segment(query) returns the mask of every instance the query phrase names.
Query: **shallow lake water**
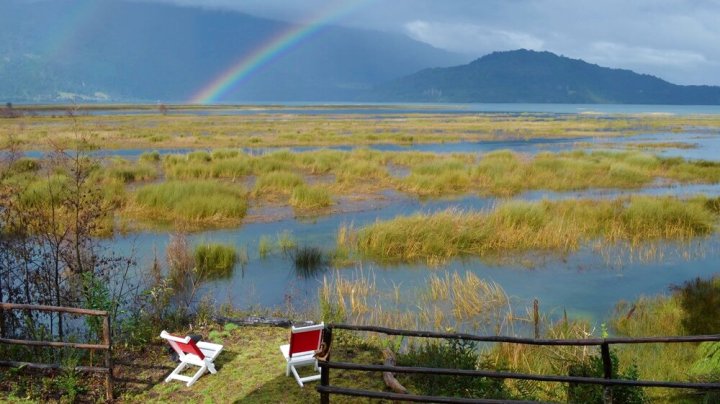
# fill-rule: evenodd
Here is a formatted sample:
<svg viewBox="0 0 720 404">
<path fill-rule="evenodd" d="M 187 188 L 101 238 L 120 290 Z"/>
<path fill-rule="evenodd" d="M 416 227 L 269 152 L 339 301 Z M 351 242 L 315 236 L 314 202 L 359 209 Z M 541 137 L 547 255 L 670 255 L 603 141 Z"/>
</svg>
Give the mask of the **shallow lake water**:
<svg viewBox="0 0 720 404">
<path fill-rule="evenodd" d="M 447 272 L 471 273 L 500 284 L 511 298 L 514 309 L 522 313 L 537 298 L 543 311 L 559 317 L 566 310 L 568 315 L 587 318 L 597 323 L 607 319 L 618 301 L 667 292 L 671 286 L 693 278 L 713 275 L 720 270 L 720 236 L 715 235 L 687 244 L 666 243 L 659 246 L 660 255 L 651 260 L 642 260 L 620 247 L 600 252 L 589 246 L 563 256 L 530 255 L 489 262 L 478 259 L 457 259 L 439 267 L 430 267 L 424 264 L 390 265 L 368 262 L 361 263 L 363 273 L 372 276 L 379 290 L 389 291 L 398 286 L 403 290 L 423 288 L 431 274 L 443 275 Z M 389 191 L 384 198 L 363 204 L 358 208 L 313 218 L 294 218 L 289 208 L 269 222 L 245 223 L 237 228 L 201 232 L 190 236 L 191 243 L 210 241 L 230 244 L 247 249 L 249 260 L 245 266 L 237 265 L 231 278 L 208 283 L 203 289 L 219 303 L 231 302 L 238 308 L 257 306 L 283 307 L 289 302 L 300 308 L 316 304 L 323 277 L 353 277 L 358 268 L 331 270 L 308 277 L 297 274 L 289 257 L 276 250 L 264 259 L 258 255 L 258 242 L 261 236 L 274 237 L 289 230 L 300 246 L 317 246 L 328 252 L 334 248 L 337 228 L 345 223 L 359 227 L 376 221 L 419 212 L 433 212 L 447 209 L 478 210 L 491 208 L 501 201 L 495 198 L 466 195 L 454 198 L 421 200 Z M 530 154 L 546 151 L 556 152 L 577 149 L 580 143 L 595 142 L 600 148 L 623 149 L 622 143 L 683 142 L 696 145 L 689 149 L 650 149 L 645 152 L 693 159 L 720 160 L 720 134 L 700 130 L 692 133 L 649 133 L 619 138 L 541 139 L 401 145 L 370 145 L 375 150 L 480 153 L 503 149 Z M 695 113 L 720 114 L 720 107 L 606 106 L 485 105 L 447 105 L 434 111 L 432 106 L 417 107 L 418 112 L 457 112 L 606 113 Z M 631 195 L 720 196 L 720 184 L 657 184 L 638 190 L 597 189 L 571 192 L 531 191 L 515 197 L 527 200 L 578 198 L 612 198 Z M 148 232 L 120 236 L 106 242 L 117 252 L 128 253 L 133 247 L 141 268 L 148 268 L 156 251 L 162 261 L 169 238 L 167 232 Z M 317 113 L 408 113 L 408 109 L 391 106 L 372 111 L 363 106 L 356 109 L 342 108 L 334 111 L 319 107 Z M 100 150 L 95 153 L 100 156 L 119 156 L 134 160 L 147 150 Z M 248 153 L 263 154 L 277 148 L 245 149 Z M 187 153 L 190 149 L 173 149 L 159 153 Z M 297 108 L 298 113 L 313 113 L 313 108 Z M 318 147 L 296 147 L 294 151 L 314 150 Z M 338 146 L 331 149 L 351 150 L 354 146 Z M 294 112 L 293 106 L 273 111 Z M 243 109 L 237 113 L 258 113 Z M 28 152 L 32 156 L 40 156 L 41 152 Z"/>
<path fill-rule="evenodd" d="M 662 114 L 685 115 L 709 115 L 720 114 L 720 106 L 714 105 L 652 105 L 594 104 L 506 103 L 391 103 L 287 102 L 254 102 L 250 105 L 220 105 L 224 108 L 203 108 L 197 106 L 193 108 L 176 108 L 169 110 L 168 114 L 220 115 L 287 114 L 327 115 L 332 114 L 358 114 L 367 115 L 447 113 L 465 114 L 470 113 L 506 113 L 527 115 L 532 114 L 589 114 L 593 115 L 624 114 Z M 158 108 L 139 108 L 79 110 L 79 114 L 99 115 L 158 114 Z M 67 108 L 60 105 L 58 109 L 39 110 L 34 113 L 44 115 L 65 115 Z"/>
<path fill-rule="evenodd" d="M 713 236 L 698 240 L 689 245 L 668 243 L 661 246 L 662 256 L 645 262 L 621 248 L 611 249 L 603 254 L 588 247 L 564 256 L 529 255 L 494 263 L 476 259 L 458 259 L 439 267 L 429 267 L 423 263 L 408 265 L 386 265 L 370 262 L 361 263 L 362 271 L 373 275 L 379 290 L 389 291 L 398 284 L 405 290 L 424 287 L 428 275 L 470 271 L 484 279 L 495 281 L 512 297 L 514 307 L 521 312 L 537 297 L 544 311 L 560 315 L 565 309 L 569 315 L 576 315 L 598 321 L 606 318 L 620 299 L 631 300 L 643 294 L 648 295 L 666 292 L 670 286 L 698 276 L 708 276 L 718 271 L 720 238 Z M 473 195 L 452 199 L 422 200 L 389 193 L 387 200 L 373 202 L 374 206 L 358 212 L 339 213 L 310 219 L 289 218 L 263 223 L 247 223 L 238 228 L 201 232 L 190 236 L 191 243 L 212 242 L 226 243 L 247 249 L 249 261 L 244 267 L 237 266 L 231 279 L 209 283 L 205 288 L 220 303 L 231 302 L 238 307 L 260 306 L 281 307 L 289 301 L 298 308 L 315 304 L 323 276 L 353 276 L 357 269 L 353 267 L 327 271 L 307 278 L 296 273 L 290 258 L 278 251 L 263 259 L 258 254 L 258 241 L 262 235 L 276 238 L 281 232 L 290 231 L 300 246 L 316 246 L 328 251 L 334 247 L 338 226 L 349 224 L 359 227 L 376 221 L 416 212 L 433 212 L 449 209 L 476 210 L 489 209 L 501 200 Z M 595 190 L 568 192 L 535 191 L 523 193 L 515 198 L 529 200 L 581 198 L 610 198 L 633 195 L 671 195 L 684 196 L 697 195 L 720 196 L 720 185 L 679 185 L 675 184 L 634 190 Z M 166 233 L 143 232 L 114 239 L 114 248 L 129 251 L 131 245 L 135 246 L 141 267 L 148 268 L 155 251 L 163 252 L 170 238 Z"/>
</svg>

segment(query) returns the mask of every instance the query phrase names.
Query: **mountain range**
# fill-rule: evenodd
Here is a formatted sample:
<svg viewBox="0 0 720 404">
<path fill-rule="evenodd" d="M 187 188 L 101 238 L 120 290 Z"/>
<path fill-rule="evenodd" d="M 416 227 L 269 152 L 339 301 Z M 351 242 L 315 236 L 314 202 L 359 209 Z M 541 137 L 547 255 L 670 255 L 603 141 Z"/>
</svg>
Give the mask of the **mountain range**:
<svg viewBox="0 0 720 404">
<path fill-rule="evenodd" d="M 76 96 L 79 100 L 184 102 L 251 53 L 294 27 L 290 24 L 231 11 L 184 7 L 167 4 L 111 0 L 2 0 L 0 18 L 0 102 L 54 102 Z M 430 66 L 449 66 L 468 61 L 467 57 L 437 49 L 399 34 L 331 26 L 317 26 L 317 32 L 306 36 L 278 54 L 228 91 L 220 101 L 281 101 L 292 100 L 315 101 L 349 100 L 376 85 Z"/>
<path fill-rule="evenodd" d="M 103 0 L 3 0 L 0 16 L 0 102 L 33 103 L 62 102 L 187 102 L 248 56 L 268 48 L 273 40 L 299 28 L 290 24 L 226 10 L 215 10 L 137 1 Z M 293 46 L 280 47 L 242 79 L 234 82 L 214 102 L 305 101 L 555 103 L 711 104 L 720 104 L 720 87 L 675 85 L 655 77 L 626 70 L 607 68 L 550 53 L 525 50 L 495 52 L 468 63 L 468 57 L 435 48 L 400 34 L 340 27 L 319 25 L 292 39 Z"/>
<path fill-rule="evenodd" d="M 521 50 L 491 53 L 468 64 L 446 68 L 429 68 L 393 81 L 378 87 L 370 97 L 375 100 L 409 102 L 542 103 L 586 103 L 645 104 L 720 104 L 720 86 L 688 86 L 676 85 L 650 75 L 636 73 L 629 70 L 607 68 L 547 52 Z"/>
</svg>

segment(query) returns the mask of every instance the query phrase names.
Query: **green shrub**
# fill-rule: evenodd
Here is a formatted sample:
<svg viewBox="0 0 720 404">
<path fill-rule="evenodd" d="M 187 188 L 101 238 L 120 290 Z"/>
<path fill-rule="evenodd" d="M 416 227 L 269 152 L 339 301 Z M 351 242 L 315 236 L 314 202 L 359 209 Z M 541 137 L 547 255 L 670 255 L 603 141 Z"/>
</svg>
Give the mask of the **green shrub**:
<svg viewBox="0 0 720 404">
<path fill-rule="evenodd" d="M 603 398 L 604 387 L 599 385 L 568 383 L 568 402 L 573 403 L 601 404 L 605 402 Z M 569 376 L 602 378 L 604 375 L 603 363 L 601 355 L 592 355 L 585 361 L 570 365 Z M 644 391 L 641 387 L 631 386 L 611 386 L 613 402 L 627 404 L 648 402 L 648 399 Z M 625 373 L 619 373 L 619 360 L 616 354 L 611 349 L 610 356 L 612 363 L 612 370 L 611 375 L 612 379 L 638 380 L 639 373 L 636 365 L 634 364 L 629 367 Z"/>
<path fill-rule="evenodd" d="M 681 323 L 686 332 L 691 335 L 698 335 L 715 334 L 720 333 L 720 316 L 717 315 L 717 311 L 720 306 L 720 277 L 717 276 L 710 279 L 704 279 L 698 278 L 685 282 L 682 286 L 673 288 L 679 297 L 681 306 L 684 313 Z"/>
<path fill-rule="evenodd" d="M 398 366 L 407 366 L 475 370 L 479 367 L 486 369 L 490 367 L 488 363 L 482 363 L 476 344 L 470 341 L 460 340 L 450 340 L 442 343 L 434 342 L 428 342 L 412 346 L 408 353 L 398 356 Z M 413 386 L 421 393 L 425 395 L 472 398 L 481 398 L 506 399 L 510 398 L 502 379 L 496 379 L 481 377 L 459 376 L 443 376 L 424 374 L 407 376 Z"/>
<path fill-rule="evenodd" d="M 37 159 L 27 158 L 21 158 L 16 160 L 12 163 L 8 169 L 8 171 L 12 174 L 35 172 L 39 170 L 41 166 L 39 161 Z"/>
</svg>

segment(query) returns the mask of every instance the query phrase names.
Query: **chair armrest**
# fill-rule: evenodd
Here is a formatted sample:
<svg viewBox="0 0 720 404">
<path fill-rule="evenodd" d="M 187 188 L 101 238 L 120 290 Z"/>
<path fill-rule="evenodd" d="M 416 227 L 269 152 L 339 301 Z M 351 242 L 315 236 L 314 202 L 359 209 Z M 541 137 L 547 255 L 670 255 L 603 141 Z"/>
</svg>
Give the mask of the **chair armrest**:
<svg viewBox="0 0 720 404">
<path fill-rule="evenodd" d="M 223 349 L 223 345 L 212 343 L 202 341 L 198 341 L 200 342 L 197 342 L 197 346 L 202 349 L 206 349 L 215 351 L 219 351 Z"/>
</svg>

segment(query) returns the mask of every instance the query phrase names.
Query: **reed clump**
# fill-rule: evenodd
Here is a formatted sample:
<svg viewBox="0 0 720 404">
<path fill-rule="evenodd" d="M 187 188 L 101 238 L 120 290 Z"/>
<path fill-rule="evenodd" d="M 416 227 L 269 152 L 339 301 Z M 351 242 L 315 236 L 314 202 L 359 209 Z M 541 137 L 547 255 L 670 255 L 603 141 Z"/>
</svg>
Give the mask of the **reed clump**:
<svg viewBox="0 0 720 404">
<path fill-rule="evenodd" d="M 296 274 L 305 278 L 310 277 L 326 269 L 327 269 L 329 261 L 324 252 L 320 248 L 313 246 L 304 246 L 293 250 L 292 257 Z"/>
<path fill-rule="evenodd" d="M 105 171 L 110 178 L 118 180 L 124 183 L 128 183 L 140 181 L 146 181 L 154 179 L 157 177 L 157 169 L 149 163 L 133 163 L 123 159 L 113 159 L 109 165 L 105 169 Z"/>
<path fill-rule="evenodd" d="M 469 271 L 463 274 L 431 275 L 427 287 L 404 288 L 397 284 L 392 291 L 386 292 L 378 290 L 373 273 L 359 268 L 351 271 L 336 271 L 330 279 L 325 277 L 320 292 L 320 304 L 323 312 L 336 321 L 346 321 L 356 324 L 369 324 L 397 328 L 445 331 L 452 329 L 479 332 L 490 334 L 500 334 L 511 330 L 511 309 L 508 296 L 500 286 L 492 282 L 482 279 Z"/>
<path fill-rule="evenodd" d="M 304 180 L 300 175 L 287 171 L 272 171 L 262 175 L 257 178 L 253 192 L 255 195 L 278 194 L 287 195 L 291 194 L 296 187 L 304 185 Z"/>
<path fill-rule="evenodd" d="M 412 168 L 409 176 L 400 181 L 400 190 L 422 196 L 436 196 L 468 192 L 472 184 L 471 175 L 471 171 L 466 162 L 455 159 L 447 159 L 424 164 L 417 165 Z"/>
<path fill-rule="evenodd" d="M 145 152 L 140 155 L 139 159 L 141 162 L 153 164 L 155 163 L 159 163 L 161 161 L 161 157 L 159 152 L 155 150 L 156 151 L 149 152 Z"/>
<path fill-rule="evenodd" d="M 279 150 L 252 159 L 253 174 L 260 175 L 276 171 L 292 171 L 296 167 L 297 153 L 294 153 L 288 150 Z"/>
<path fill-rule="evenodd" d="M 258 253 L 260 258 L 263 259 L 267 258 L 268 255 L 272 253 L 273 249 L 273 242 L 271 236 L 264 235 L 259 238 L 258 244 Z"/>
<path fill-rule="evenodd" d="M 230 276 L 235 265 L 238 260 L 238 255 L 235 246 L 216 243 L 204 243 L 195 247 L 193 256 L 197 270 L 203 274 L 201 278 L 210 280 L 215 279 L 222 279 Z"/>
<path fill-rule="evenodd" d="M 558 153 L 541 152 L 531 159 L 510 151 L 496 151 L 483 156 L 475 169 L 473 178 L 481 193 L 504 196 L 514 195 L 524 190 L 546 189 L 556 191 L 564 191 L 594 188 L 638 188 L 649 184 L 657 178 L 662 178 L 685 182 L 720 182 L 720 164 L 698 161 L 687 161 L 681 158 L 664 158 L 640 152 L 595 151 L 591 152 L 577 151 Z"/>
<path fill-rule="evenodd" d="M 290 231 L 286 230 L 277 235 L 277 245 L 280 251 L 285 254 L 289 253 L 297 247 L 297 241 L 293 234 Z"/>
<path fill-rule="evenodd" d="M 230 151 L 222 150 L 211 153 L 201 152 L 200 154 L 174 155 L 165 156 L 163 163 L 164 170 L 167 177 L 173 179 L 197 179 L 226 178 L 234 180 L 252 173 L 252 161 L 250 157 L 237 151 Z"/>
<path fill-rule="evenodd" d="M 514 201 L 504 203 L 489 211 L 481 212 L 466 212 L 455 210 L 447 210 L 431 214 L 415 214 L 373 224 L 358 230 L 355 236 L 357 250 L 363 255 L 383 261 L 410 262 L 424 260 L 431 264 L 445 262 L 453 257 L 469 255 L 484 256 L 504 254 L 509 252 L 542 251 L 568 252 L 576 250 L 582 243 L 597 239 L 612 243 L 620 241 L 636 245 L 648 240 L 666 239 L 675 240 L 688 240 L 694 237 L 707 235 L 714 231 L 717 217 L 706 205 L 707 198 L 699 197 L 688 200 L 666 197 L 633 197 L 628 199 L 604 200 L 577 200 L 528 202 Z"/>
<path fill-rule="evenodd" d="M 309 171 L 312 174 L 325 174 L 330 172 L 340 165 L 347 154 L 348 153 L 335 150 L 322 149 L 314 152 L 301 153 L 298 158 L 299 165 L 304 169 Z"/>
<path fill-rule="evenodd" d="M 445 313 L 441 318 L 451 313 L 453 320 L 452 327 L 456 329 L 472 329 L 477 330 L 490 328 L 494 333 L 499 334 L 501 329 L 505 329 L 506 324 L 505 320 L 509 309 L 509 298 L 501 286 L 493 282 L 484 280 L 469 271 L 463 275 L 456 273 L 447 273 L 443 276 L 433 274 L 429 277 L 426 297 L 438 311 Z M 428 319 L 434 317 L 437 313 L 428 313 Z"/>
<path fill-rule="evenodd" d="M 316 210 L 329 207 L 332 203 L 332 199 L 330 193 L 326 187 L 320 186 L 310 186 L 302 184 L 294 187 L 290 200 L 290 203 L 294 208 L 302 210 Z"/>
<path fill-rule="evenodd" d="M 129 213 L 134 216 L 151 221 L 168 222 L 178 221 L 201 225 L 220 224 L 229 222 L 236 223 L 245 216 L 247 209 L 247 194 L 241 187 L 210 181 L 190 181 L 186 182 L 170 181 L 165 183 L 148 185 L 138 189 L 135 195 L 134 205 Z"/>
<path fill-rule="evenodd" d="M 343 161 L 334 171 L 337 181 L 343 183 L 349 183 L 364 182 L 374 180 L 382 180 L 388 178 L 389 174 L 385 165 L 373 160 L 364 160 L 357 158 Z"/>
</svg>

